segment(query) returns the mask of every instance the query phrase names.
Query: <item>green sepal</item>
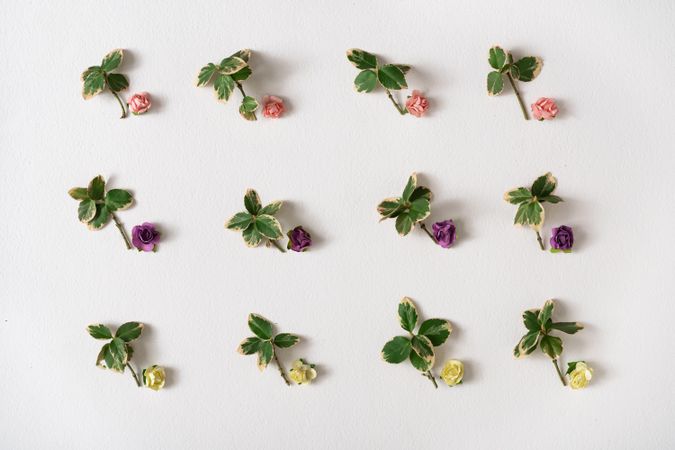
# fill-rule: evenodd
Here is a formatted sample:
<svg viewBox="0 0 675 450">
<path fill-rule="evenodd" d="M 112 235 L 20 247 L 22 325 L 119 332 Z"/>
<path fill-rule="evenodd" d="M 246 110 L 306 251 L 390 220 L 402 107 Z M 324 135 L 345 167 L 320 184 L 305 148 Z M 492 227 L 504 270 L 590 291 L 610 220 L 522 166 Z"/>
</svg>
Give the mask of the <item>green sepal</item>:
<svg viewBox="0 0 675 450">
<path fill-rule="evenodd" d="M 97 209 L 97 206 L 94 200 L 88 198 L 81 201 L 78 207 L 78 218 L 80 222 L 87 223 L 91 221 L 95 217 Z"/>
<path fill-rule="evenodd" d="M 103 200 L 104 196 L 105 186 L 105 182 L 102 176 L 98 174 L 98 176 L 92 179 L 89 184 L 87 189 L 89 198 L 93 200 Z"/>
<path fill-rule="evenodd" d="M 435 357 L 431 341 L 425 336 L 418 335 L 411 338 L 411 345 L 410 360 L 414 367 L 420 371 L 427 371 L 434 365 Z"/>
<path fill-rule="evenodd" d="M 377 65 L 377 59 L 375 55 L 365 51 L 355 48 L 347 50 L 347 57 L 350 62 L 359 69 L 376 69 Z"/>
<path fill-rule="evenodd" d="M 443 344 L 447 339 L 452 331 L 452 327 L 450 322 L 444 319 L 432 318 L 424 321 L 420 326 L 418 333 L 420 335 L 426 336 L 435 348 Z"/>
<path fill-rule="evenodd" d="M 114 337 L 118 338 L 127 343 L 131 342 L 136 339 L 141 335 L 143 328 L 144 324 L 137 322 L 128 322 L 123 324 L 118 328 Z"/>
<path fill-rule="evenodd" d="M 113 212 L 119 210 L 124 210 L 130 207 L 133 202 L 133 196 L 128 191 L 121 189 L 112 189 L 106 193 L 105 198 L 105 204 L 109 211 Z"/>
<path fill-rule="evenodd" d="M 501 73 L 497 71 L 490 71 L 487 76 L 487 89 L 488 95 L 493 96 L 499 95 L 502 91 L 504 86 L 503 78 Z"/>
<path fill-rule="evenodd" d="M 231 94 L 235 87 L 235 82 L 231 76 L 218 73 L 215 78 L 213 84 L 217 99 L 220 101 L 227 102 Z"/>
<path fill-rule="evenodd" d="M 248 337 L 241 342 L 237 348 L 237 352 L 243 355 L 249 355 L 257 353 L 263 341 L 257 337 Z"/>
<path fill-rule="evenodd" d="M 109 88 L 114 92 L 120 92 L 128 88 L 129 82 L 126 76 L 122 74 L 116 73 L 106 75 L 106 82 Z"/>
<path fill-rule="evenodd" d="M 269 341 L 262 342 L 258 351 L 258 359 L 257 364 L 260 371 L 264 370 L 270 362 L 274 354 L 274 349 L 272 343 Z"/>
<path fill-rule="evenodd" d="M 217 70 L 218 69 L 216 65 L 212 63 L 210 63 L 203 67 L 200 71 L 197 77 L 197 86 L 200 87 L 208 84 L 211 79 Z"/>
<path fill-rule="evenodd" d="M 295 345 L 299 342 L 300 338 L 296 335 L 288 333 L 280 333 L 274 337 L 273 342 L 277 347 L 284 348 L 289 348 Z"/>
<path fill-rule="evenodd" d="M 356 77 L 354 81 L 355 89 L 359 92 L 366 92 L 368 93 L 373 91 L 377 85 L 377 75 L 374 70 L 370 69 L 365 69 L 359 73 Z"/>
<path fill-rule="evenodd" d="M 111 330 L 107 327 L 101 324 L 92 324 L 87 327 L 87 331 L 93 338 L 98 339 L 111 339 L 113 338 Z"/>
<path fill-rule="evenodd" d="M 253 215 L 257 215 L 260 211 L 262 207 L 259 195 L 257 193 L 254 189 L 247 189 L 244 198 L 244 204 L 246 209 L 249 213 Z"/>
<path fill-rule="evenodd" d="M 272 324 L 267 320 L 261 316 L 256 314 L 251 313 L 248 317 L 248 324 L 249 328 L 255 335 L 264 340 L 270 340 L 272 337 Z"/>
<path fill-rule="evenodd" d="M 377 69 L 377 79 L 384 88 L 392 90 L 398 90 L 408 88 L 403 71 L 395 65 L 391 64 L 387 64 Z"/>
<path fill-rule="evenodd" d="M 518 69 L 518 79 L 524 82 L 528 82 L 532 80 L 538 76 L 543 66 L 543 61 L 537 57 L 528 56 L 522 58 L 513 64 Z"/>
<path fill-rule="evenodd" d="M 123 49 L 115 49 L 108 53 L 103 59 L 101 65 L 101 69 L 105 72 L 109 72 L 116 69 L 121 63 L 123 59 Z"/>
<path fill-rule="evenodd" d="M 253 219 L 252 215 L 247 212 L 240 212 L 235 214 L 232 218 L 230 218 L 226 224 L 225 223 L 226 228 L 233 230 L 243 230 L 249 227 L 252 223 Z"/>
<path fill-rule="evenodd" d="M 385 344 L 381 352 L 381 356 L 386 362 L 396 364 L 400 363 L 410 356 L 411 348 L 411 343 L 409 339 L 401 336 L 397 336 Z"/>
<path fill-rule="evenodd" d="M 493 46 L 493 47 L 489 49 L 489 54 L 488 61 L 491 67 L 497 70 L 501 70 L 507 63 L 507 54 L 501 47 L 497 46 Z"/>
<path fill-rule="evenodd" d="M 540 198 L 548 196 L 555 190 L 557 183 L 556 178 L 549 172 L 541 176 L 536 179 L 531 188 L 531 192 L 533 196 Z"/>
<path fill-rule="evenodd" d="M 405 330 L 412 333 L 417 324 L 418 318 L 418 314 L 415 306 L 412 300 L 408 297 L 404 297 L 400 302 L 398 306 L 398 313 L 400 326 Z"/>
<path fill-rule="evenodd" d="M 253 224 L 259 233 L 268 239 L 273 240 L 279 239 L 283 234 L 282 230 L 281 225 L 277 219 L 270 215 L 262 214 L 257 216 Z"/>
<path fill-rule="evenodd" d="M 563 344 L 561 338 L 554 336 L 546 335 L 541 338 L 540 345 L 541 350 L 552 359 L 557 359 L 563 351 Z"/>
</svg>

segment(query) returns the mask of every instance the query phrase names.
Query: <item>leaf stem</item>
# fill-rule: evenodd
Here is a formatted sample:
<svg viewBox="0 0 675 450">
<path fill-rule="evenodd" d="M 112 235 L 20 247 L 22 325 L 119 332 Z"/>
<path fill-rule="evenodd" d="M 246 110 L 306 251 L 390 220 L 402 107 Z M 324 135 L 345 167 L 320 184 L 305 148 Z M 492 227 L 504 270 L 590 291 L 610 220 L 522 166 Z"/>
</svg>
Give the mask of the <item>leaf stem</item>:
<svg viewBox="0 0 675 450">
<path fill-rule="evenodd" d="M 526 106 L 514 81 L 510 73 L 508 72 L 507 71 L 507 76 L 514 91 L 516 95 L 521 108 L 522 112 L 524 116 L 525 120 L 529 120 L 529 117 Z"/>
<path fill-rule="evenodd" d="M 422 374 L 424 376 L 431 380 L 434 385 L 434 386 L 437 390 L 438 386 L 438 385 L 433 374 L 432 375 L 431 370 L 427 370 L 426 372 Z"/>
<path fill-rule="evenodd" d="M 274 245 L 280 252 L 285 253 L 286 253 L 286 250 L 281 246 L 280 246 L 276 240 L 272 240 L 268 239 L 268 241 Z"/>
<path fill-rule="evenodd" d="M 283 367 L 279 361 L 275 350 L 273 353 L 274 360 L 277 366 L 281 376 L 286 384 L 287 386 L 291 386 L 291 384 L 287 376 Z"/>
<path fill-rule="evenodd" d="M 541 250 L 545 251 L 545 247 L 541 236 L 539 232 L 540 231 L 536 231 L 537 238 L 539 245 L 541 249 Z"/>
<path fill-rule="evenodd" d="M 142 384 L 136 373 L 130 363 L 128 363 L 125 365 L 129 368 L 134 379 L 135 380 L 138 387 L 142 387 Z"/>
<path fill-rule="evenodd" d="M 110 212 L 113 219 L 125 242 L 127 249 L 130 250 L 132 249 L 132 245 L 130 240 L 122 224 L 114 212 Z"/>
<path fill-rule="evenodd" d="M 243 97 L 247 97 L 247 96 L 243 88 L 243 86 L 239 81 L 235 81 L 238 88 Z M 257 118 L 255 114 L 255 111 L 251 112 L 251 113 L 253 116 L 254 120 L 257 120 Z"/>
<path fill-rule="evenodd" d="M 405 115 L 407 111 L 401 106 L 397 103 L 389 89 L 386 89 L 387 94 L 389 98 L 396 108 L 401 115 Z"/>
<path fill-rule="evenodd" d="M 552 362 L 555 367 L 561 382 L 564 385 L 562 386 L 566 386 L 566 382 L 564 377 L 559 367 L 557 359 L 553 359 Z"/>
<path fill-rule="evenodd" d="M 438 243 L 436 239 L 433 235 L 428 229 L 424 223 L 421 223 L 421 228 L 430 238 L 435 244 L 439 244 Z"/>
</svg>

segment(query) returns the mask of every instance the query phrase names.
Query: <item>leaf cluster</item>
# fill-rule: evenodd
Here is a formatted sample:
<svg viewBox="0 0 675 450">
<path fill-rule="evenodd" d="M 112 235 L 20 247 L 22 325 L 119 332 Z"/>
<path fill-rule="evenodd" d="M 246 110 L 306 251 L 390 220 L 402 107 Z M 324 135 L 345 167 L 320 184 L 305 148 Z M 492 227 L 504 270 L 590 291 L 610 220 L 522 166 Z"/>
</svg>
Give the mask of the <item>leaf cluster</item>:
<svg viewBox="0 0 675 450">
<path fill-rule="evenodd" d="M 407 183 L 401 196 L 397 197 L 386 198 L 378 205 L 377 210 L 381 217 L 381 221 L 387 219 L 392 218 L 396 219 L 396 229 L 401 236 L 407 235 L 413 228 L 415 224 L 427 218 L 431 214 L 430 203 L 433 193 L 426 187 L 417 185 L 417 176 L 414 172 L 409 178 Z"/>
<path fill-rule="evenodd" d="M 107 368 L 119 372 L 124 372 L 126 366 L 133 354 L 133 350 L 130 343 L 140 337 L 143 328 L 143 324 L 136 322 L 128 322 L 121 325 L 117 330 L 114 336 L 109 328 L 101 324 L 88 325 L 87 331 L 93 338 L 103 340 L 111 340 L 101 348 L 96 360 L 96 365 L 103 368 Z"/>
<path fill-rule="evenodd" d="M 81 79 L 83 83 L 82 97 L 87 100 L 98 94 L 107 88 L 116 93 L 124 90 L 128 88 L 129 82 L 125 75 L 118 73 L 112 73 L 112 71 L 118 68 L 122 62 L 124 53 L 122 49 L 115 49 L 107 54 L 103 59 L 100 65 L 90 67 L 81 74 Z"/>
<path fill-rule="evenodd" d="M 407 88 L 407 83 L 405 77 L 406 73 L 410 70 L 411 66 L 402 64 L 390 64 L 380 65 L 375 55 L 363 50 L 353 48 L 347 51 L 347 58 L 355 67 L 361 70 L 354 80 L 355 89 L 359 92 L 371 92 L 379 85 L 388 90 L 399 90 Z"/>
<path fill-rule="evenodd" d="M 236 350 L 243 355 L 248 355 L 257 354 L 257 364 L 260 371 L 264 370 L 273 358 L 277 347 L 280 348 L 289 348 L 295 345 L 299 342 L 299 337 L 293 334 L 285 333 L 273 334 L 273 324 L 261 316 L 253 313 L 248 316 L 248 326 L 255 336 L 249 337 L 243 340 Z"/>
<path fill-rule="evenodd" d="M 539 57 L 527 56 L 520 59 L 514 63 L 511 53 L 506 51 L 497 45 L 489 49 L 488 61 L 491 67 L 495 70 L 488 73 L 487 78 L 487 87 L 488 95 L 494 96 L 498 95 L 502 92 L 504 85 L 504 77 L 509 75 L 514 79 L 525 82 L 529 82 L 538 76 L 543 66 L 543 62 Z"/>
<path fill-rule="evenodd" d="M 226 222 L 225 228 L 237 231 L 242 231 L 242 235 L 245 242 L 249 247 L 255 247 L 259 245 L 263 238 L 271 240 L 278 240 L 283 234 L 281 224 L 274 216 L 279 210 L 284 202 L 280 201 L 275 201 L 263 207 L 261 203 L 260 198 L 256 191 L 252 189 L 248 189 L 245 194 L 244 199 L 244 204 L 246 211 L 238 212 Z"/>
<path fill-rule="evenodd" d="M 241 88 L 241 82 L 249 78 L 253 71 L 248 64 L 251 54 L 251 50 L 247 49 L 243 49 L 225 58 L 218 64 L 209 63 L 201 69 L 197 77 L 197 87 L 206 86 L 212 79 L 216 98 L 224 103 L 228 101 L 236 86 Z M 240 114 L 247 120 L 256 120 L 255 112 L 259 106 L 258 101 L 253 97 L 244 95 L 239 110 Z"/>
<path fill-rule="evenodd" d="M 395 337 L 386 343 L 381 352 L 382 358 L 387 362 L 397 364 L 408 358 L 417 371 L 426 372 L 433 367 L 435 360 L 434 348 L 444 344 L 452 330 L 450 322 L 443 319 L 432 318 L 422 322 L 417 332 L 414 331 L 418 321 L 418 311 L 410 298 L 404 297 L 398 305 L 398 314 L 401 327 L 409 333 L 409 337 L 399 336 Z"/>
<path fill-rule="evenodd" d="M 106 184 L 103 177 L 100 175 L 91 180 L 87 188 L 81 187 L 72 188 L 68 192 L 73 199 L 80 201 L 78 208 L 78 217 L 81 222 L 87 224 L 88 229 L 99 230 L 109 222 L 112 213 L 129 208 L 133 202 L 133 197 L 127 190 L 119 189 L 112 189 L 106 192 Z"/>
<path fill-rule="evenodd" d="M 537 231 L 540 231 L 545 219 L 545 212 L 542 203 L 546 202 L 554 204 L 564 201 L 559 197 L 552 194 L 557 185 L 557 179 L 549 172 L 537 178 L 529 189 L 525 187 L 520 187 L 507 191 L 504 195 L 504 199 L 508 202 L 515 205 L 519 205 L 515 216 L 514 223 L 530 227 Z"/>
<path fill-rule="evenodd" d="M 520 340 L 514 349 L 514 356 L 518 358 L 522 358 L 532 353 L 539 345 L 542 351 L 552 359 L 557 359 L 563 350 L 563 343 L 561 338 L 549 334 L 553 331 L 557 330 L 567 334 L 574 334 L 584 327 L 576 322 L 553 322 L 552 317 L 555 305 L 553 300 L 547 300 L 541 309 L 526 310 L 523 314 L 523 321 L 525 326 L 528 331 Z"/>
</svg>

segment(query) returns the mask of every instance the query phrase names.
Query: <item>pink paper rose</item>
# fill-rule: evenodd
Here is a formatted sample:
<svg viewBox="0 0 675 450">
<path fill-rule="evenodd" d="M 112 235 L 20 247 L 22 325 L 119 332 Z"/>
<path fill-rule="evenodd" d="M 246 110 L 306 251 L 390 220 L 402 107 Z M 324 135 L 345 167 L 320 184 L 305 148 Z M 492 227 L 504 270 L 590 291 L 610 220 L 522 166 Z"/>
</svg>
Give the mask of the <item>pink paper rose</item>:
<svg viewBox="0 0 675 450">
<path fill-rule="evenodd" d="M 284 104 L 282 99 L 273 95 L 263 96 L 263 115 L 268 118 L 279 118 L 285 110 Z"/>
<path fill-rule="evenodd" d="M 412 95 L 407 98 L 406 104 L 406 108 L 409 113 L 414 116 L 418 117 L 422 117 L 428 109 L 428 102 L 427 98 L 423 96 L 421 92 L 417 90 L 413 90 Z"/>
<path fill-rule="evenodd" d="M 558 112 L 558 108 L 554 100 L 546 97 L 542 97 L 535 102 L 531 106 L 532 113 L 535 118 L 540 121 L 546 120 L 550 120 L 556 117 Z"/>
<path fill-rule="evenodd" d="M 134 115 L 139 115 L 144 113 L 148 111 L 151 106 L 151 102 L 149 94 L 146 92 L 135 93 L 128 101 L 129 108 Z"/>
</svg>

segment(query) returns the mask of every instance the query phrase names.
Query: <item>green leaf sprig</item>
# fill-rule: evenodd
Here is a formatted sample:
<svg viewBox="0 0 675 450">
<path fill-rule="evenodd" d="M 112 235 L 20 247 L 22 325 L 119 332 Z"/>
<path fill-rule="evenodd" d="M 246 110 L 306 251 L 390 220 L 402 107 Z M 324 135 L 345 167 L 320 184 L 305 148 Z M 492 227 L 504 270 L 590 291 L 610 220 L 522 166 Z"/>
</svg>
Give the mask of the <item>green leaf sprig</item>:
<svg viewBox="0 0 675 450">
<path fill-rule="evenodd" d="M 488 73 L 487 78 L 487 87 L 488 95 L 493 96 L 499 95 L 502 92 L 504 84 L 504 75 L 508 79 L 516 95 L 525 119 L 529 121 L 529 115 L 525 104 L 514 80 L 526 82 L 531 81 L 539 75 L 543 66 L 543 62 L 540 57 L 527 56 L 520 59 L 514 63 L 511 53 L 498 46 L 493 46 L 489 51 L 488 61 L 490 65 L 494 70 Z"/>
<path fill-rule="evenodd" d="M 421 223 L 421 229 L 437 244 L 436 239 L 423 222 L 431 213 L 431 209 L 430 202 L 432 198 L 432 193 L 429 188 L 417 185 L 417 175 L 413 172 L 409 178 L 401 196 L 386 198 L 378 205 L 377 210 L 381 217 L 380 221 L 396 218 L 395 227 L 400 236 L 406 236 L 414 227 L 416 223 Z"/>
<path fill-rule="evenodd" d="M 376 88 L 378 84 L 384 88 L 389 98 L 401 115 L 404 115 L 408 113 L 407 109 L 396 101 L 390 91 L 397 91 L 408 88 L 405 76 L 412 66 L 401 64 L 387 64 L 381 65 L 378 61 L 377 56 L 363 50 L 353 48 L 346 51 L 347 58 L 356 68 L 361 70 L 354 80 L 354 85 L 357 92 L 371 92 Z"/>
<path fill-rule="evenodd" d="M 127 110 L 125 104 L 118 95 L 118 93 L 128 88 L 129 84 L 128 78 L 124 74 L 118 73 L 112 73 L 122 64 L 124 51 L 121 49 L 115 49 L 108 53 L 103 59 L 100 65 L 88 67 L 81 75 L 81 79 L 83 83 L 82 97 L 87 100 L 107 89 L 115 96 L 122 110 L 121 119 L 127 117 Z"/>
<path fill-rule="evenodd" d="M 248 326 L 255 336 L 249 337 L 243 340 L 238 346 L 237 351 L 243 355 L 248 355 L 257 354 L 257 365 L 261 373 L 268 366 L 272 359 L 274 359 L 280 374 L 286 384 L 290 387 L 291 383 L 285 370 L 279 361 L 277 354 L 278 348 L 289 348 L 295 345 L 299 342 L 299 336 L 288 333 L 283 333 L 275 334 L 272 323 L 266 319 L 259 315 L 251 313 L 248 317 Z"/>
<path fill-rule="evenodd" d="M 554 300 L 547 300 L 541 309 L 536 309 L 528 310 L 523 313 L 523 321 L 525 326 L 528 331 L 520 340 L 514 349 L 513 353 L 516 358 L 522 358 L 530 354 L 539 346 L 544 354 L 551 358 L 561 382 L 565 386 L 566 382 L 558 363 L 558 359 L 563 350 L 563 343 L 561 338 L 549 334 L 553 331 L 557 330 L 567 334 L 574 334 L 583 329 L 583 326 L 576 322 L 553 322 L 552 317 L 555 304 Z"/>
<path fill-rule="evenodd" d="M 226 103 L 229 99 L 236 86 L 243 98 L 239 110 L 241 116 L 245 119 L 251 121 L 257 120 L 255 112 L 259 106 L 258 101 L 253 97 L 246 95 L 242 83 L 253 73 L 248 63 L 251 56 L 251 50 L 247 49 L 243 49 L 222 60 L 218 65 L 211 63 L 208 64 L 201 69 L 197 77 L 197 86 L 200 87 L 207 85 L 213 78 L 213 85 L 216 97 L 221 102 Z"/>
<path fill-rule="evenodd" d="M 138 387 L 142 387 L 144 384 L 139 376 L 130 363 L 133 353 L 133 349 L 130 344 L 141 336 L 143 328 L 143 324 L 138 322 L 128 322 L 121 325 L 113 335 L 110 329 L 104 325 L 100 324 L 92 324 L 87 327 L 88 333 L 94 338 L 100 340 L 109 340 L 109 342 L 103 345 L 96 359 L 96 366 L 109 369 L 119 373 L 123 373 L 127 367 L 129 369 Z"/>
<path fill-rule="evenodd" d="M 409 337 L 397 336 L 385 344 L 381 352 L 381 356 L 386 362 L 397 364 L 409 358 L 413 366 L 432 382 L 437 389 L 438 387 L 435 377 L 430 370 L 434 367 L 435 357 L 433 348 L 444 344 L 453 329 L 449 321 L 435 318 L 426 320 L 422 322 L 417 332 L 414 331 L 418 321 L 418 311 L 410 298 L 404 297 L 398 305 L 398 314 L 401 327 L 409 333 Z"/>
<path fill-rule="evenodd" d="M 522 187 L 515 188 L 508 191 L 504 194 L 504 200 L 510 203 L 518 206 L 514 221 L 514 224 L 526 226 L 535 230 L 541 250 L 545 250 L 544 244 L 540 233 L 545 217 L 545 212 L 542 203 L 546 202 L 554 204 L 564 201 L 559 197 L 552 194 L 557 185 L 557 179 L 549 172 L 536 179 L 530 188 Z"/>
<path fill-rule="evenodd" d="M 91 180 L 87 188 L 81 187 L 72 188 L 68 192 L 72 198 L 79 201 L 78 214 L 79 220 L 87 225 L 90 230 L 98 230 L 104 227 L 109 221 L 112 218 L 123 238 L 128 249 L 132 249 L 132 244 L 122 224 L 119 220 L 115 212 L 129 208 L 133 202 L 132 194 L 128 191 L 123 189 L 112 189 L 106 192 L 106 184 L 104 179 L 100 174 Z"/>
</svg>

